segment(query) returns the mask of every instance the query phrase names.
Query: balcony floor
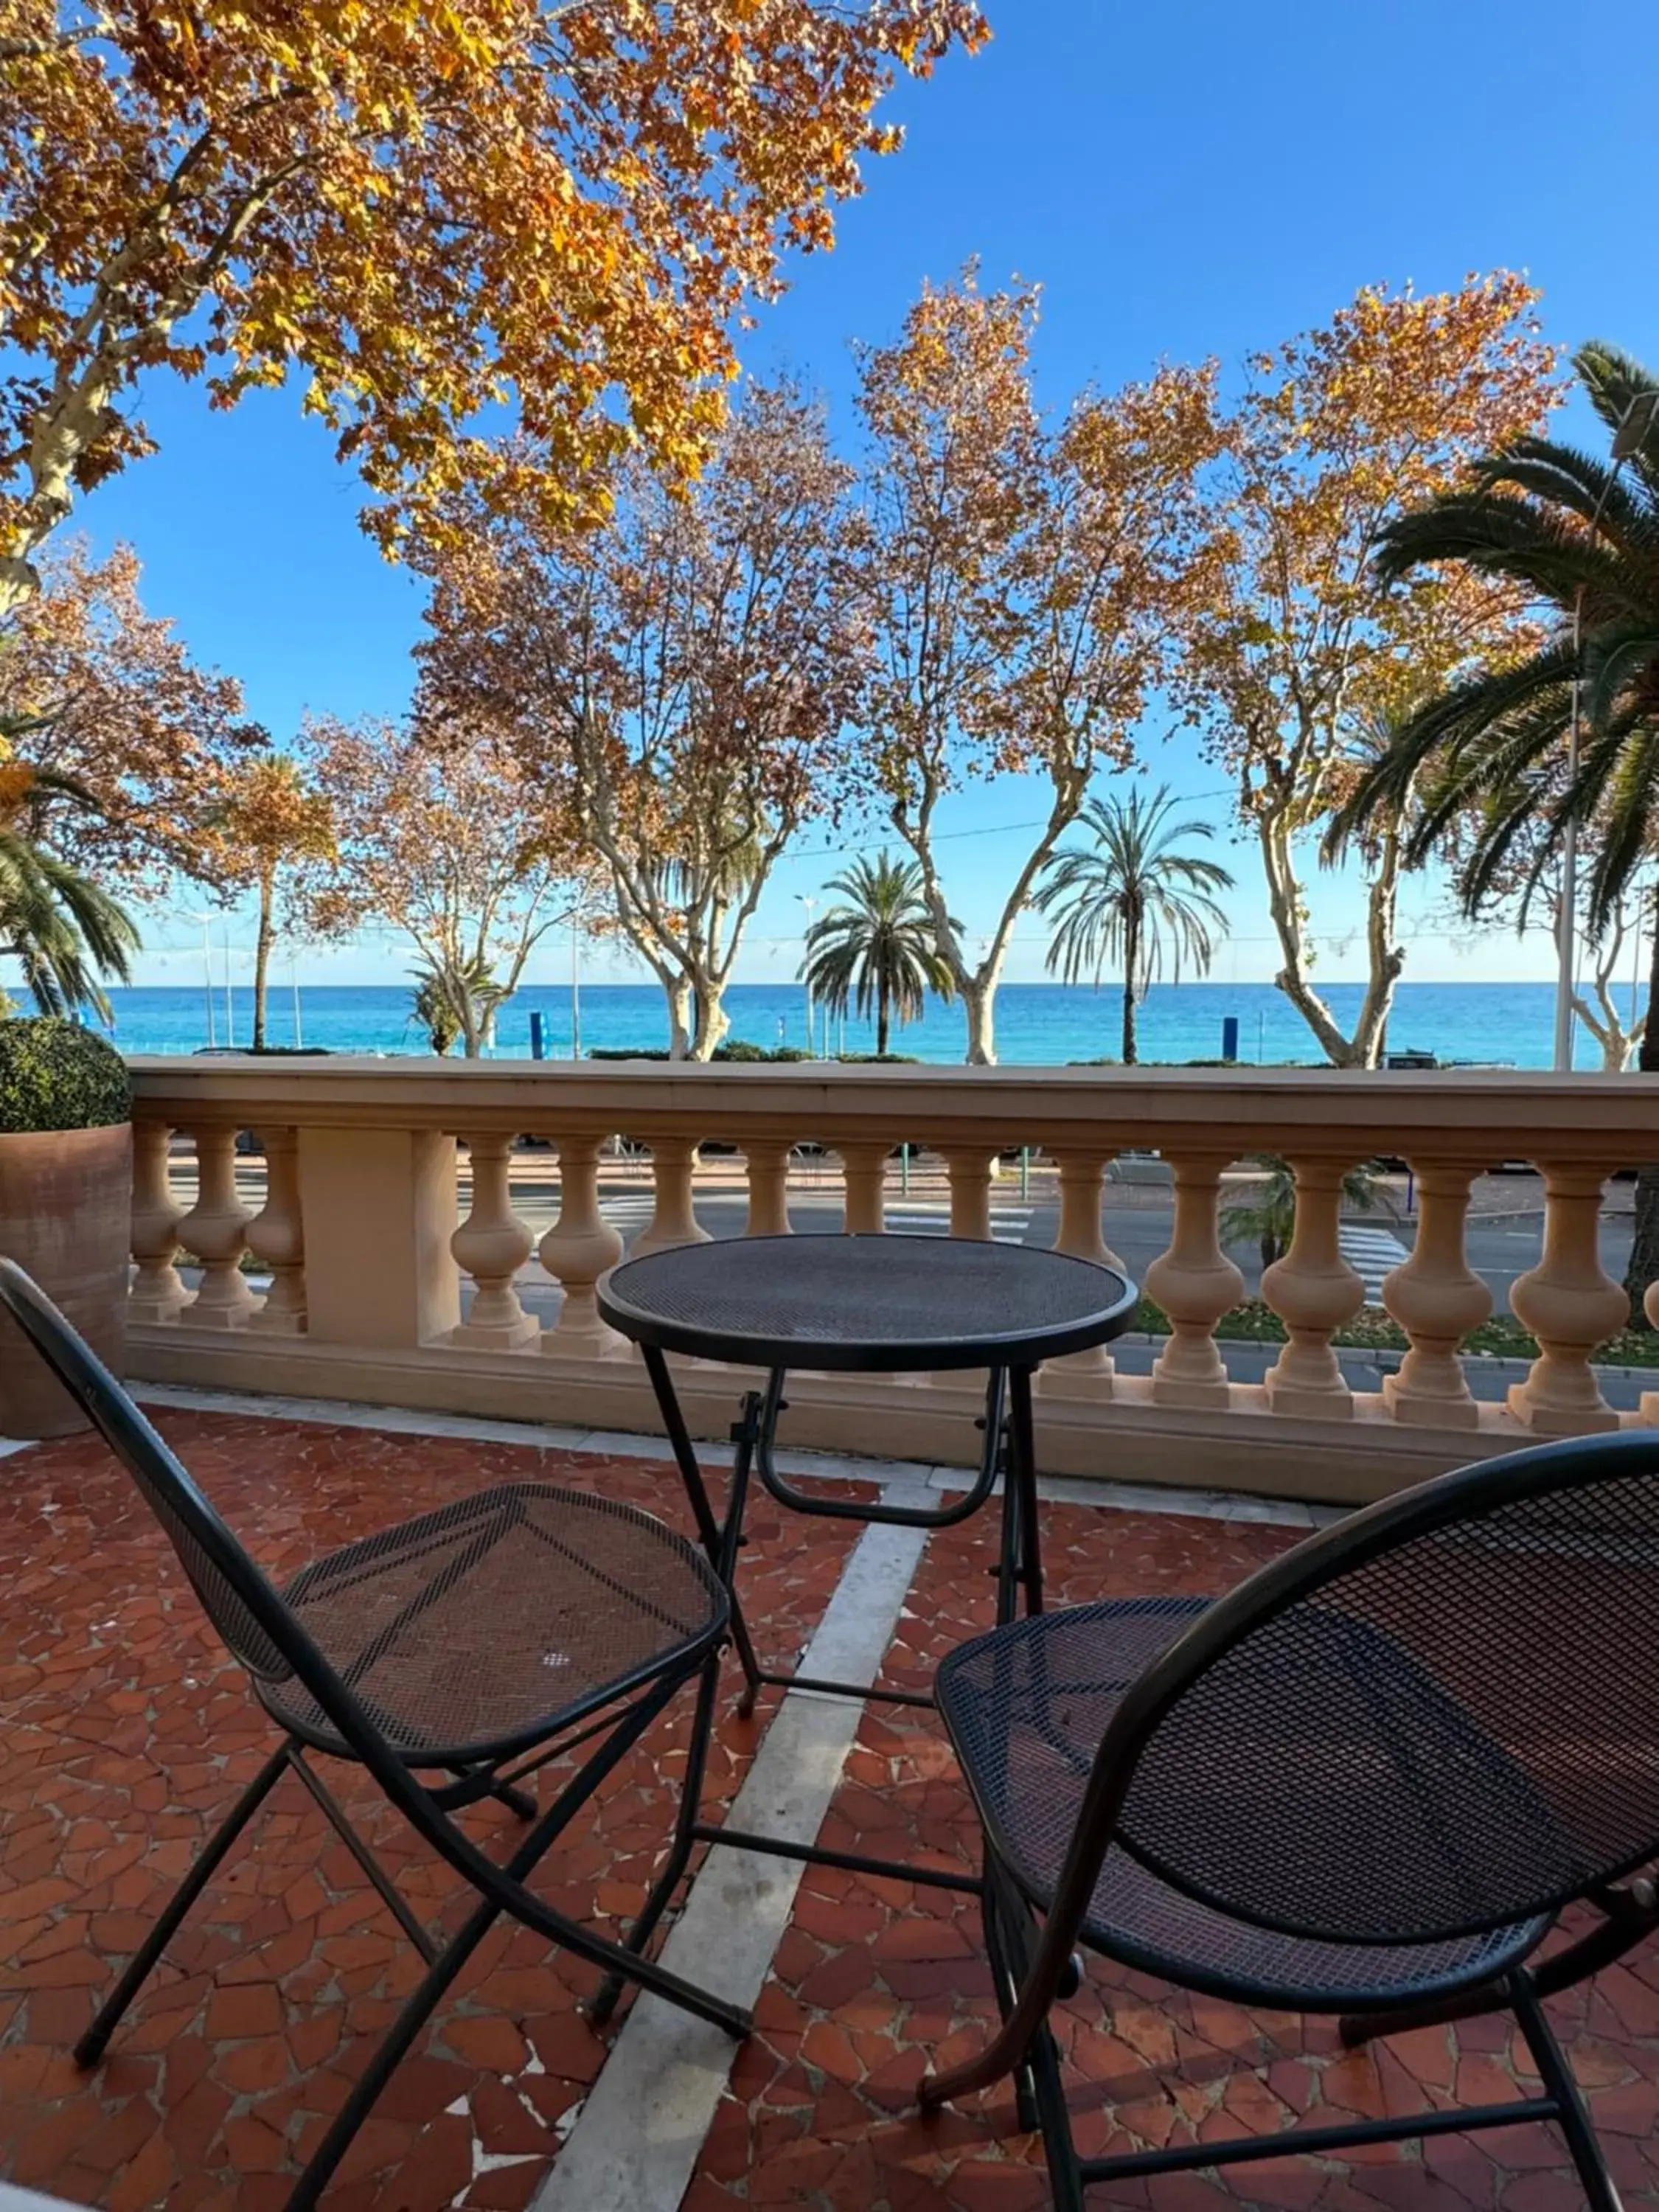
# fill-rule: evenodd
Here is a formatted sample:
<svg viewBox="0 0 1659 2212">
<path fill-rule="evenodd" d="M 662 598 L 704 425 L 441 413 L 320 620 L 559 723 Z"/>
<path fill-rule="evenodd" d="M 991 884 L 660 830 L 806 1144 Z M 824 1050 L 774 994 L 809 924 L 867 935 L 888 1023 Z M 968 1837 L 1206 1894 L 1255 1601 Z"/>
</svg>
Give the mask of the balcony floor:
<svg viewBox="0 0 1659 2212">
<path fill-rule="evenodd" d="M 125 2024 L 100 2073 L 80 2076 L 66 2051 L 210 1825 L 270 1739 L 127 1480 L 93 1443 L 27 1446 L 5 1461 L 0 1522 L 9 1571 L 0 1595 L 0 2173 L 18 2185 L 124 2212 L 213 2206 L 272 2212 L 414 1974 L 415 1955 L 295 1781 L 287 1780 Z M 645 2005 L 602 2043 L 575 2009 L 592 1978 L 525 1930 L 497 1931 L 383 2097 L 325 2202 L 339 2212 L 433 2212 L 447 2205 L 583 2212 L 708 2212 L 775 2203 L 850 2212 L 1018 2212 L 1048 2201 L 1039 2145 L 1016 2132 L 1005 2093 L 924 2124 L 908 2100 L 928 2060 L 970 2050 L 994 2013 L 972 1906 L 945 1893 L 810 1869 L 759 1898 L 720 1855 L 670 1940 L 718 1960 L 759 1943 L 757 2030 L 723 2076 L 696 2028 L 669 2088 L 663 2019 Z M 1087 2151 L 1498 2097 L 1530 2084 L 1504 2022 L 1421 2031 L 1358 2055 L 1339 2051 L 1333 2023 L 1242 2011 L 1097 1965 L 1065 2021 L 1079 2143 Z M 369 1415 L 295 1419 L 172 1404 L 159 1417 L 187 1464 L 264 1565 L 281 1577 L 320 1551 L 493 1480 L 536 1474 L 684 1515 L 670 1468 L 623 1439 L 574 1452 L 490 1426 Z M 788 1662 L 818 1629 L 863 1646 L 902 1686 L 991 1618 L 991 1518 L 928 1540 L 781 1515 L 763 1498 L 753 1510 L 743 1583 L 762 1650 Z M 725 1803 L 752 1768 L 836 1844 L 968 1863 L 974 1829 L 933 1717 L 796 1698 L 781 1720 L 775 1693 L 751 1724 L 723 1717 L 708 1796 Z M 1182 2212 L 1213 2206 L 1565 2212 L 1583 2201 L 1555 2136 L 1534 2128 L 1317 2162 L 1296 2159 L 1121 2189 L 1100 2202 Z M 1058 1484 L 1044 1511 L 1053 1601 L 1160 1590 L 1220 1591 L 1294 1540 L 1307 1514 L 1194 1498 L 1103 1505 Z M 1555 2008 L 1630 2204 L 1659 2207 L 1659 1955 L 1650 1950 Z M 542 1887 L 573 1911 L 625 1917 L 639 1903 L 671 1814 L 688 1699 L 545 1863 Z M 458 1907 L 457 1885 L 349 1782 L 344 1793 L 422 1910 Z M 914 1486 L 927 1472 L 863 1463 L 835 1479 Z M 494 1807 L 469 1816 L 484 1838 L 514 1826 Z"/>
</svg>

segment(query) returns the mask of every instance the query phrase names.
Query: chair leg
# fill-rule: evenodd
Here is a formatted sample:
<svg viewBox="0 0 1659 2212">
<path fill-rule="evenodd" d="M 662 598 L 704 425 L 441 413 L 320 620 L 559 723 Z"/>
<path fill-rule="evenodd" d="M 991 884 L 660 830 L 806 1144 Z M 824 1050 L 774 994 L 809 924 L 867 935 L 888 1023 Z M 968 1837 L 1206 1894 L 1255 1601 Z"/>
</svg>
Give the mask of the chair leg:
<svg viewBox="0 0 1659 2212">
<path fill-rule="evenodd" d="M 311 2212 L 376 2100 L 448 1988 L 505 1908 L 487 1899 L 477 1906 L 455 1938 L 434 1963 L 368 2061 L 289 2195 L 284 2212 Z"/>
<path fill-rule="evenodd" d="M 1558 2106 L 1558 2119 L 1586 2192 L 1590 2212 L 1623 2212 L 1622 2201 L 1595 2135 L 1583 2097 L 1571 2068 L 1545 2018 L 1528 1976 L 1517 1973 L 1511 1983 L 1511 1998 L 1517 2018 L 1547 2092 Z"/>
<path fill-rule="evenodd" d="M 439 1951 L 422 1923 L 358 1832 L 328 1786 L 307 1761 L 300 1747 L 290 1747 L 289 1764 L 428 1966 L 435 1964 Z"/>
<path fill-rule="evenodd" d="M 73 2048 L 76 2063 L 88 2069 L 99 2062 L 116 2027 L 211 1877 L 268 1795 L 289 1762 L 291 1743 L 285 1742 L 252 1779 L 193 1863 L 90 2026 Z"/>
<path fill-rule="evenodd" d="M 533 1923 L 509 1895 L 484 1893 L 452 1942 L 435 1959 L 374 2052 L 295 2187 L 285 2212 L 311 2212 L 375 2101 L 440 2000 L 495 1922 L 504 1911 L 592 1964 L 620 1972 L 737 2038 L 748 2033 L 749 2015 L 656 1966 L 629 1955 L 550 1907 L 541 1906 Z M 503 1881 L 521 1885 L 682 1683 L 672 1680 L 658 1685 L 621 1717 L 615 1729 L 576 1772 L 498 1872 Z"/>
<path fill-rule="evenodd" d="M 536 1798 L 511 1782 L 500 1779 L 492 1769 L 454 1767 L 447 1770 L 456 1777 L 455 1784 L 431 1791 L 434 1798 L 447 1812 L 489 1798 L 504 1805 L 523 1820 L 534 1820 L 539 1808 Z"/>
<path fill-rule="evenodd" d="M 685 1873 L 693 1850 L 720 1676 L 720 1655 L 717 1650 L 704 1661 L 701 1673 L 676 1826 L 668 1856 L 639 1915 L 625 1939 L 623 1948 L 630 1955 L 641 1955 Z M 609 2023 L 624 1985 L 624 1976 L 618 1971 L 608 1974 L 586 2011 L 596 2027 Z"/>
<path fill-rule="evenodd" d="M 521 1820 L 527 1820 L 534 1819 L 538 1809 L 538 1802 L 532 1794 L 509 1783 L 497 1781 L 491 1784 L 488 1795 L 514 1813 Z"/>
<path fill-rule="evenodd" d="M 1006 1951 L 1000 1926 L 994 1882 L 988 1877 L 981 1893 L 981 1917 L 995 1994 L 1001 2018 L 1006 2025 L 1012 2011 L 1018 1978 Z M 1018 2068 L 1013 2075 L 1018 2125 L 1024 2131 L 1036 2131 L 1040 2125 L 1033 2080 L 1029 2064 Z"/>
<path fill-rule="evenodd" d="M 1085 2212 L 1084 2182 L 1074 2144 L 1060 2072 L 1058 2047 L 1046 2018 L 1030 2039 L 1024 2063 L 1015 2071 L 1017 2114 L 1022 2127 L 1039 2130 L 1042 2136 L 1055 2212 Z M 993 1914 L 1012 1976 L 1002 2017 L 1009 2017 L 1012 1996 L 1031 1971 L 1038 1945 L 1038 1931 L 1029 1905 L 994 1866 L 988 1863 L 987 1893 L 994 1895 Z"/>
</svg>

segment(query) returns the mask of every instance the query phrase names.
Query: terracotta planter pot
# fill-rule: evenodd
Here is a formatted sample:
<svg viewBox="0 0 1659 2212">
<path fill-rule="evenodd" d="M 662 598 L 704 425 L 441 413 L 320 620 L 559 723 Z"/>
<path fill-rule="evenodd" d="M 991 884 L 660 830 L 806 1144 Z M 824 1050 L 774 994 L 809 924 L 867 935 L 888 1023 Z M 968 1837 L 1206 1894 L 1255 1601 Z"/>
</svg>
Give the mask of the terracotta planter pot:
<svg viewBox="0 0 1659 2212">
<path fill-rule="evenodd" d="M 103 1359 L 119 1375 L 124 1366 L 131 1206 L 131 1129 L 124 1125 L 38 1133 L 0 1133 L 0 1253 L 15 1261 L 40 1285 Z M 41 1439 L 83 1429 L 89 1425 L 9 1317 L 0 1316 L 0 1436 Z"/>
</svg>

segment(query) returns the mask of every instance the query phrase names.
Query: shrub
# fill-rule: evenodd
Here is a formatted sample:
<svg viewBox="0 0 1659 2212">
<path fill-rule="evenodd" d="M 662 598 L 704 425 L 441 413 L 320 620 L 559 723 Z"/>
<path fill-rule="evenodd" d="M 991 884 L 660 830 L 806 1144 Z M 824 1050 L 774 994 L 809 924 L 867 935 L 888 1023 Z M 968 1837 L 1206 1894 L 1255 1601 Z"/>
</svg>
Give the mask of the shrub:
<svg viewBox="0 0 1659 2212">
<path fill-rule="evenodd" d="M 64 1018 L 17 1018 L 0 1021 L 0 1133 L 36 1133 L 117 1125 L 131 1119 L 131 1093 L 127 1065 L 106 1039 Z"/>
<path fill-rule="evenodd" d="M 769 1048 L 741 1040 L 734 1040 L 715 1048 L 712 1060 L 716 1063 L 750 1063 L 793 1064 L 810 1060 L 814 1056 L 805 1048 L 785 1046 Z M 585 1056 L 591 1060 L 609 1062 L 637 1060 L 666 1063 L 672 1056 L 666 1048 L 592 1048 Z"/>
</svg>

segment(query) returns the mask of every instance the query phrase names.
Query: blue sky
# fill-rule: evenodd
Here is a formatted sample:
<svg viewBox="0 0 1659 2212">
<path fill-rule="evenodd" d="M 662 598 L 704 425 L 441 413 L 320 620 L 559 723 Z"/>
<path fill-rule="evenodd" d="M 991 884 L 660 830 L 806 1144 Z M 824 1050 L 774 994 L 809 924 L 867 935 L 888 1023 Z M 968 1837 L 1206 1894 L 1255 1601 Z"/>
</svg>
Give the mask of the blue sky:
<svg viewBox="0 0 1659 2212">
<path fill-rule="evenodd" d="M 1601 335 L 1659 362 L 1650 90 L 1659 77 L 1659 9 L 1628 9 L 1565 35 L 1559 9 L 1533 0 L 1285 0 L 1269 9 L 1201 0 L 1127 9 L 1102 0 L 984 0 L 997 36 L 988 49 L 896 94 L 890 112 L 908 126 L 905 150 L 872 168 L 865 198 L 843 211 L 837 251 L 798 263 L 792 291 L 746 342 L 745 360 L 762 374 L 786 367 L 826 392 L 838 431 L 850 434 L 848 341 L 890 337 L 924 276 L 945 277 L 976 253 L 989 283 L 1017 271 L 1045 285 L 1036 364 L 1043 403 L 1060 409 L 1080 385 L 1143 376 L 1158 361 L 1218 355 L 1225 364 L 1322 319 L 1367 281 L 1437 289 L 1498 264 L 1524 270 L 1543 288 L 1545 327 L 1564 347 Z M 406 703 L 420 604 L 412 580 L 385 565 L 357 527 L 358 488 L 288 394 L 258 394 L 231 416 L 209 414 L 201 391 L 165 384 L 147 395 L 143 412 L 162 449 L 86 501 L 80 523 L 100 546 L 126 538 L 144 560 L 146 603 L 177 619 L 195 654 L 240 677 L 252 712 L 281 737 L 307 708 L 395 714 Z M 1038 798 L 1006 783 L 952 804 L 951 898 L 973 933 L 990 922 Z M 1407 888 L 1408 975 L 1425 980 L 1546 975 L 1551 961 L 1541 940 L 1448 936 L 1437 888 L 1426 880 Z M 763 906 L 742 976 L 760 981 L 793 975 L 799 958 L 799 893 L 814 893 L 836 863 L 820 850 L 785 864 Z M 1251 849 L 1241 844 L 1218 980 L 1270 978 L 1276 964 Z M 1148 732 L 1150 766 L 1222 824 L 1227 799 L 1190 737 L 1168 745 Z M 1359 917 L 1352 884 L 1322 878 L 1312 887 L 1322 976 L 1358 973 L 1341 948 Z M 368 939 L 337 952 L 302 956 L 301 973 L 342 982 L 398 980 L 407 963 L 403 947 Z M 155 915 L 138 981 L 189 981 L 200 932 Z M 1011 978 L 1040 976 L 1042 947 L 1027 920 L 1014 946 Z"/>
</svg>

